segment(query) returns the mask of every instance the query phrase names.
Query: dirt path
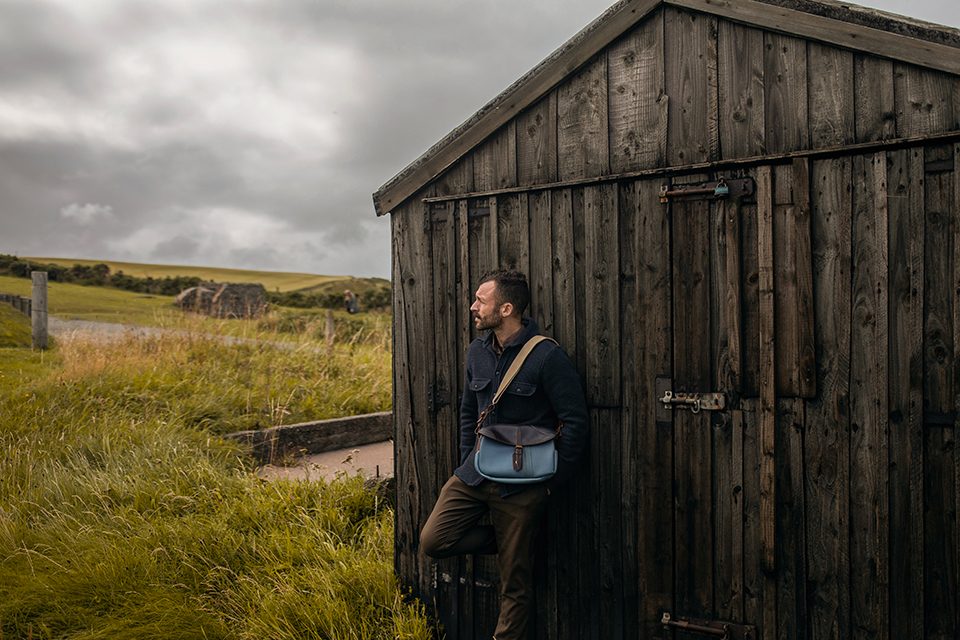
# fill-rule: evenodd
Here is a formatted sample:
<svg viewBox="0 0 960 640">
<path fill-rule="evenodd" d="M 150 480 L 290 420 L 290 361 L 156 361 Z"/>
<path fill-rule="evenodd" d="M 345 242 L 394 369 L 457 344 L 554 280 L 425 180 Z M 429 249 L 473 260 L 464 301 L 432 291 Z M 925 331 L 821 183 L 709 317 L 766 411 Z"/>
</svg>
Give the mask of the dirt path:
<svg viewBox="0 0 960 640">
<path fill-rule="evenodd" d="M 270 480 L 275 479 L 297 479 L 308 480 L 320 478 L 329 480 L 341 473 L 352 475 L 359 472 L 368 478 L 393 476 L 393 440 L 344 449 L 304 456 L 297 465 L 283 466 L 266 465 L 259 468 L 257 473 L 259 477 Z"/>
</svg>

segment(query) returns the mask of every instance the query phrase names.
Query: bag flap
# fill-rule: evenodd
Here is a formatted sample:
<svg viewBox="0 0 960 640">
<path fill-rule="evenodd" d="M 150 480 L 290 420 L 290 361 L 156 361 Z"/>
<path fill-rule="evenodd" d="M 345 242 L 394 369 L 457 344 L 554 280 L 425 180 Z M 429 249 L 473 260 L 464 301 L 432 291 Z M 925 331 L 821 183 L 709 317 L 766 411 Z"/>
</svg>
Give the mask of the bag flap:
<svg viewBox="0 0 960 640">
<path fill-rule="evenodd" d="M 515 446 L 520 445 L 524 446 L 541 444 L 557 438 L 557 429 L 532 425 L 495 424 L 481 427 L 478 431 L 479 434 L 501 443 Z"/>
</svg>

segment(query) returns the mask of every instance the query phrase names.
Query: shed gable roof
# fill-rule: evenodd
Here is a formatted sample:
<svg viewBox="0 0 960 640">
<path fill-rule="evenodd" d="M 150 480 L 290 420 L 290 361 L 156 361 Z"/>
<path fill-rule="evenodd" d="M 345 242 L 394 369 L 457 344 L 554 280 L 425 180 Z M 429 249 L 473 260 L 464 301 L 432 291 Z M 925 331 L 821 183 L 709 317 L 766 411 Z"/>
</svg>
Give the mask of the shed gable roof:
<svg viewBox="0 0 960 640">
<path fill-rule="evenodd" d="M 960 30 L 932 24 L 832 0 L 620 0 L 598 18 L 383 185 L 373 196 L 376 215 L 389 213 L 526 108 L 534 103 L 619 37 L 661 6 L 666 5 L 702 12 L 745 24 L 960 75 Z"/>
</svg>

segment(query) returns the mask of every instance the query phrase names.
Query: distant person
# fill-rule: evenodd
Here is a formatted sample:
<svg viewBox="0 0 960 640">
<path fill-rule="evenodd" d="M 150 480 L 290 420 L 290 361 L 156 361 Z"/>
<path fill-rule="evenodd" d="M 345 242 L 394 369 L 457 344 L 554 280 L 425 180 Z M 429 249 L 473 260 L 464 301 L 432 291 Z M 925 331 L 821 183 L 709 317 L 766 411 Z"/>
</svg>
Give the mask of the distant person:
<svg viewBox="0 0 960 640">
<path fill-rule="evenodd" d="M 348 289 L 344 291 L 344 301 L 345 309 L 348 313 L 353 314 L 357 313 L 359 310 L 358 296 L 350 290 Z"/>
<path fill-rule="evenodd" d="M 535 343 L 510 388 L 497 402 L 495 396 L 501 381 L 525 344 L 540 333 L 536 322 L 522 315 L 531 297 L 525 275 L 516 271 L 496 271 L 483 277 L 470 310 L 476 329 L 490 331 L 471 343 L 466 360 L 466 381 L 460 409 L 460 465 L 441 490 L 438 500 L 420 535 L 421 552 L 436 559 L 465 554 L 497 554 L 500 577 L 500 610 L 494 640 L 516 640 L 525 638 L 532 611 L 534 539 L 544 514 L 550 490 L 570 478 L 582 456 L 589 434 L 588 412 L 579 373 L 561 347 L 551 340 Z M 475 465 L 479 428 L 490 421 L 506 425 L 528 425 L 553 428 L 562 424 L 562 434 L 556 441 L 558 467 L 553 478 L 528 484 L 516 484 L 485 479 Z M 479 525 L 480 518 L 489 512 L 492 525 Z M 515 452 L 513 466 L 519 468 Z"/>
</svg>

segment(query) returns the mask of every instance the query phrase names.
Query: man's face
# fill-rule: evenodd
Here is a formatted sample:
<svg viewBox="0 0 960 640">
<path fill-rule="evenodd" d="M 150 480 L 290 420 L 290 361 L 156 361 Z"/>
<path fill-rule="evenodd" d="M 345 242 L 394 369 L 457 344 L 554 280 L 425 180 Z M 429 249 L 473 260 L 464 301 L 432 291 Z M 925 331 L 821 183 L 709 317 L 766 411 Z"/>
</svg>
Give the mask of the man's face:
<svg viewBox="0 0 960 640">
<path fill-rule="evenodd" d="M 501 325 L 502 321 L 501 306 L 498 300 L 495 281 L 487 281 L 480 285 L 475 294 L 475 300 L 470 309 L 477 330 L 495 329 Z"/>
</svg>

